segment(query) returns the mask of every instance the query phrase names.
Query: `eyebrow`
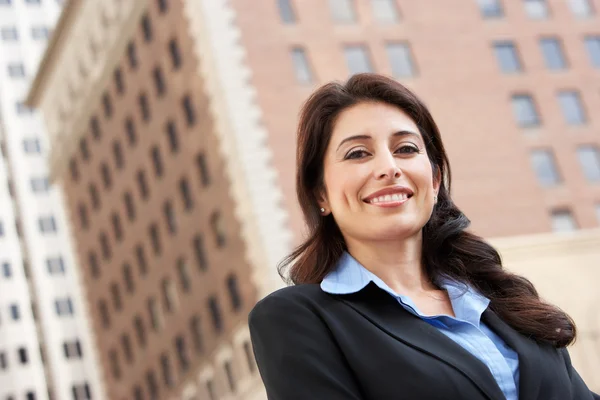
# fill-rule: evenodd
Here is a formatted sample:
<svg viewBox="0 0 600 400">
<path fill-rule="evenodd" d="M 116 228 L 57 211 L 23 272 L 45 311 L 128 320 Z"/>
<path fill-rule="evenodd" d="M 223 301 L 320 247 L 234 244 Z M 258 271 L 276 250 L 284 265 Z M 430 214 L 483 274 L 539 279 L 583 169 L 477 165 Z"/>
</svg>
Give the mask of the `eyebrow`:
<svg viewBox="0 0 600 400">
<path fill-rule="evenodd" d="M 370 135 L 362 134 L 360 135 L 354 135 L 346 138 L 341 141 L 336 150 L 336 151 L 339 150 L 342 145 L 347 142 L 359 140 L 372 140 L 372 137 Z M 407 130 L 402 130 L 397 132 L 396 132 L 391 135 L 393 137 L 411 136 L 415 136 L 421 139 L 421 135 L 413 131 Z"/>
</svg>

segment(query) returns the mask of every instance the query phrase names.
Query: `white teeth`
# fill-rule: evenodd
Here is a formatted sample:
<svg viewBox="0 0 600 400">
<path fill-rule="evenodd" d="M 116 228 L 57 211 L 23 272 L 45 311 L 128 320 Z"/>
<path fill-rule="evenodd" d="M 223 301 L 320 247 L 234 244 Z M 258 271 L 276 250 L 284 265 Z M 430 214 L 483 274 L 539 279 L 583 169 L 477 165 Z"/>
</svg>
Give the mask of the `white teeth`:
<svg viewBox="0 0 600 400">
<path fill-rule="evenodd" d="M 389 195 L 385 195 L 384 197 L 384 201 L 389 202 L 387 201 L 391 201 L 391 196 Z"/>
<path fill-rule="evenodd" d="M 386 195 L 377 197 L 370 200 L 370 203 L 374 204 L 384 202 L 389 202 L 406 200 L 407 198 L 407 194 L 405 193 L 396 193 L 398 194 Z"/>
</svg>

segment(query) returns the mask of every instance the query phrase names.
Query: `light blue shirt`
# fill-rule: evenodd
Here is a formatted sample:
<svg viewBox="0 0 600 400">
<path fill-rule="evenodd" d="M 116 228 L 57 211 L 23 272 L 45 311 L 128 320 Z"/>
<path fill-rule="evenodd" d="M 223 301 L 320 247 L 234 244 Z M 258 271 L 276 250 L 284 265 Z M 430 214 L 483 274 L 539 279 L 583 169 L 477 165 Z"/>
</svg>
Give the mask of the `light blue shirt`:
<svg viewBox="0 0 600 400">
<path fill-rule="evenodd" d="M 507 400 L 518 400 L 519 370 L 518 355 L 497 335 L 481 321 L 481 316 L 489 304 L 489 300 L 468 286 L 448 279 L 444 280 L 441 286 L 448 292 L 451 302 L 455 317 L 446 315 L 432 316 L 423 315 L 409 297 L 397 294 L 379 278 L 364 267 L 348 253 L 344 253 L 334 270 L 327 275 L 321 283 L 321 289 L 326 292 L 334 294 L 346 294 L 358 292 L 372 282 L 398 300 L 401 305 L 409 312 L 424 320 L 461 346 L 484 363 L 488 367 Z"/>
</svg>

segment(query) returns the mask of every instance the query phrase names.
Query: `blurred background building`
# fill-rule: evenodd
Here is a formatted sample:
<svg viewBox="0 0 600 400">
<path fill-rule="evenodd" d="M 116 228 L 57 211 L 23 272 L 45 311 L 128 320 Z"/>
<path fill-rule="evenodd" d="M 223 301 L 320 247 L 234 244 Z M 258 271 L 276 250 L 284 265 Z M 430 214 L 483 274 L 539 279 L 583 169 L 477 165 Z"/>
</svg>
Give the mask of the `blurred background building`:
<svg viewBox="0 0 600 400">
<path fill-rule="evenodd" d="M 42 109 L 51 143 L 50 171 L 57 191 L 65 195 L 107 395 L 111 399 L 203 398 L 210 399 L 265 399 L 252 356 L 246 324 L 246 315 L 257 300 L 281 285 L 275 264 L 302 239 L 303 225 L 294 189 L 295 128 L 299 106 L 318 85 L 369 70 L 396 77 L 426 100 L 442 131 L 453 168 L 455 201 L 473 221 L 473 229 L 493 242 L 504 256 L 506 267 L 532 278 L 543 296 L 565 308 L 579 324 L 580 342 L 571 350 L 574 363 L 590 386 L 600 390 L 600 295 L 594 284 L 600 276 L 600 120 L 594 110 L 600 109 L 600 4 L 598 0 L 445 0 L 443 6 L 432 0 L 195 0 L 73 0 L 67 3 L 29 94 L 28 104 Z"/>
<path fill-rule="evenodd" d="M 3 400 L 78 399 L 104 398 L 99 378 L 99 369 L 78 273 L 74 260 L 68 222 L 63 205 L 62 192 L 49 185 L 47 160 L 49 145 L 41 117 L 23 104 L 25 97 L 62 6 L 59 1 L 13 1 L 1 0 L 0 5 L 0 205 L 0 396 Z"/>
</svg>

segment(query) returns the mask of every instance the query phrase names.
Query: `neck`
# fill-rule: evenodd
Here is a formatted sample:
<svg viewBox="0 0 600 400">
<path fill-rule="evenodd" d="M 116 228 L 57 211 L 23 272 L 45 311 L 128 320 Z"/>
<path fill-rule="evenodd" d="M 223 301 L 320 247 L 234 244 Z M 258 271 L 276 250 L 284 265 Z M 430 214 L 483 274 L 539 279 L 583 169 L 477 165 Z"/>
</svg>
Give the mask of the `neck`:
<svg viewBox="0 0 600 400">
<path fill-rule="evenodd" d="M 363 266 L 382 280 L 395 292 L 399 294 L 413 294 L 437 290 L 425 273 L 422 262 L 422 236 L 420 232 L 416 235 L 399 241 L 382 241 L 372 242 L 358 241 L 346 238 L 348 252 Z"/>
</svg>

